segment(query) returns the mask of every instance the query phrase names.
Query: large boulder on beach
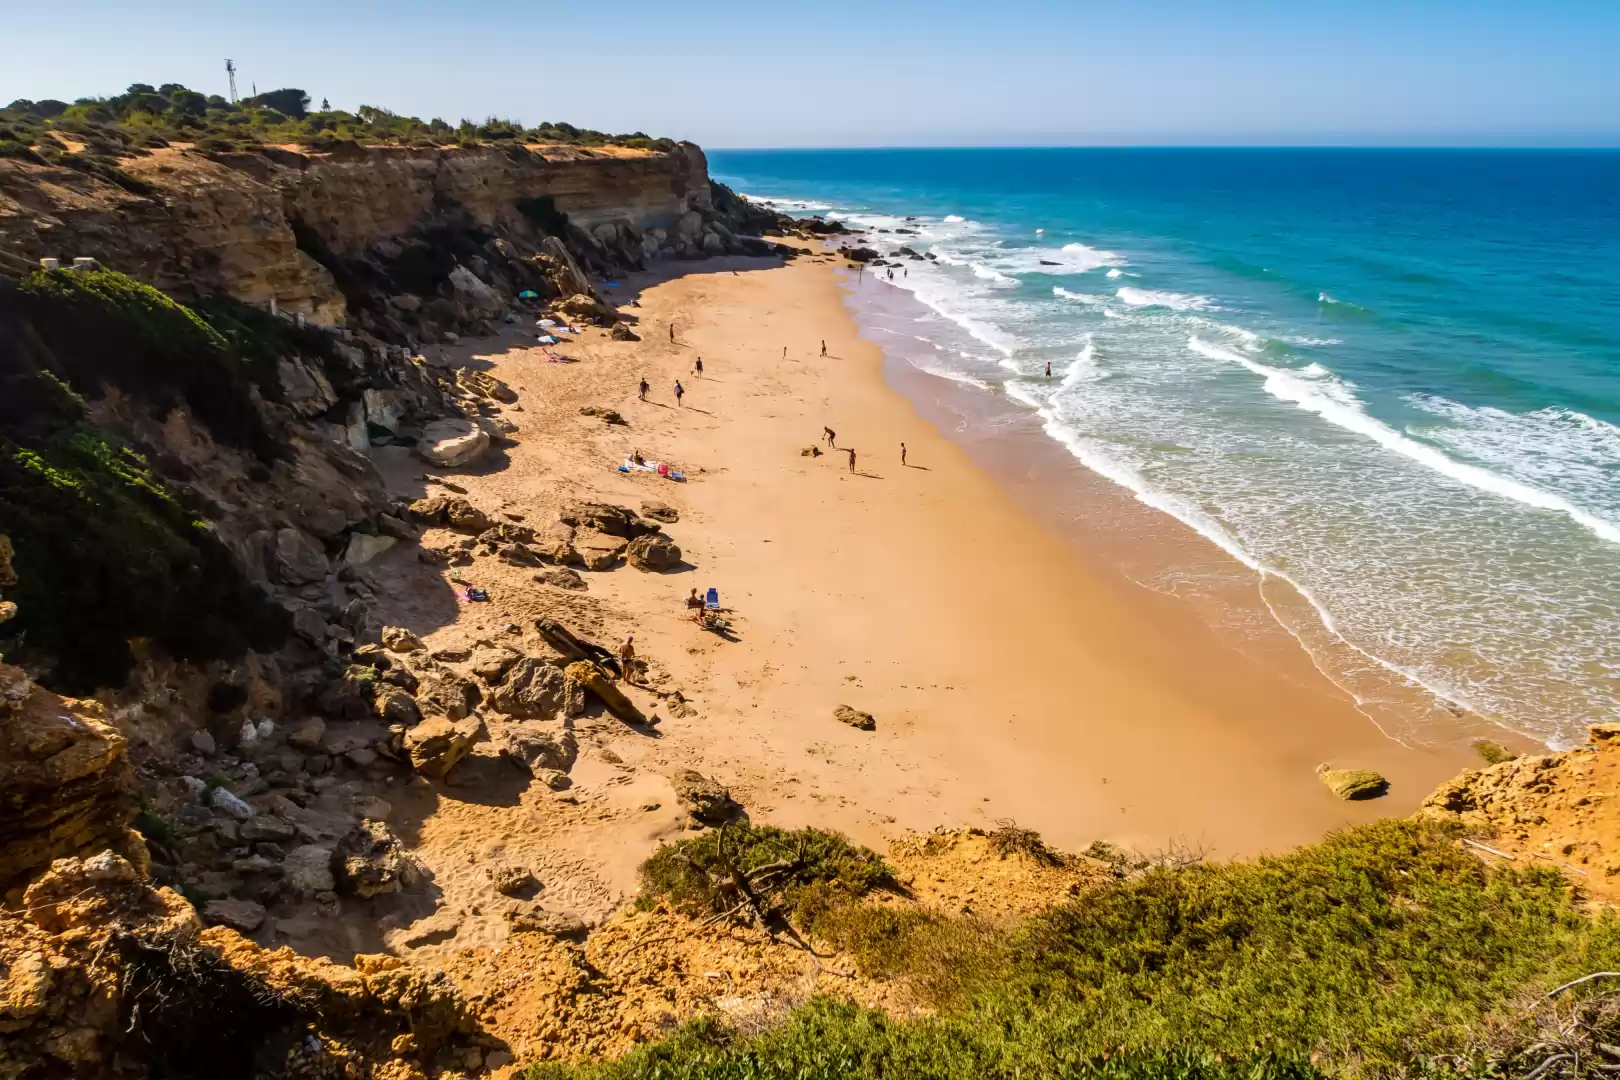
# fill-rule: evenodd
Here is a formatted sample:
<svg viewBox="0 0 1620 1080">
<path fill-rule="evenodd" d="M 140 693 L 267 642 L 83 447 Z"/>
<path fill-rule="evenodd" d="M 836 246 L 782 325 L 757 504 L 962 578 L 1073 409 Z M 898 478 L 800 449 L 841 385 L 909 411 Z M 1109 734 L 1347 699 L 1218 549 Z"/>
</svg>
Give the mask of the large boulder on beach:
<svg viewBox="0 0 1620 1080">
<path fill-rule="evenodd" d="M 682 550 L 669 538 L 661 534 L 642 535 L 629 543 L 625 553 L 628 562 L 637 569 L 647 572 L 663 572 L 677 567 L 681 564 Z"/>
<path fill-rule="evenodd" d="M 1335 769 L 1326 764 L 1318 765 L 1317 774 L 1327 787 L 1338 797 L 1347 801 L 1363 800 L 1382 796 L 1388 790 L 1388 780 L 1372 770 Z"/>
<path fill-rule="evenodd" d="M 600 667 L 588 661 L 576 661 L 563 669 L 567 678 L 601 702 L 608 713 L 623 722 L 635 726 L 646 726 L 647 719 Z"/>
<path fill-rule="evenodd" d="M 559 520 L 569 526 L 594 529 L 599 532 L 628 539 L 659 531 L 660 527 L 656 522 L 644 520 L 635 511 L 623 506 L 589 501 L 575 501 L 564 504 L 559 513 Z"/>
<path fill-rule="evenodd" d="M 420 775 L 438 778 L 443 778 L 453 766 L 465 757 L 483 731 L 482 722 L 473 716 L 454 722 L 441 715 L 423 721 L 406 732 L 404 746 L 414 770 Z"/>
<path fill-rule="evenodd" d="M 447 418 L 429 422 L 424 425 L 415 451 L 428 462 L 441 467 L 459 467 L 472 463 L 486 454 L 490 446 L 490 435 L 474 421 L 458 418 Z"/>
<path fill-rule="evenodd" d="M 574 536 L 572 548 L 575 555 L 587 570 L 603 571 L 612 569 L 624 555 L 628 544 L 623 538 L 591 530 L 582 530 Z"/>
<path fill-rule="evenodd" d="M 872 731 L 876 728 L 875 718 L 870 714 L 842 704 L 836 707 L 834 711 L 834 718 L 840 722 L 864 731 Z"/>
</svg>

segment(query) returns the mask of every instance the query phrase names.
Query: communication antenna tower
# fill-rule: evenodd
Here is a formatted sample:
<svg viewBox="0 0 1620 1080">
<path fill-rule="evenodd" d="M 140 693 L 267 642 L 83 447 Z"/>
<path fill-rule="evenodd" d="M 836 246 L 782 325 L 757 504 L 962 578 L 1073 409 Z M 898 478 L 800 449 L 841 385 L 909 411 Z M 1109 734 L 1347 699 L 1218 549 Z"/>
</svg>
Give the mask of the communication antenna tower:
<svg viewBox="0 0 1620 1080">
<path fill-rule="evenodd" d="M 225 69 L 228 75 L 230 98 L 232 104 L 236 104 L 238 99 L 237 95 L 235 75 L 236 75 L 236 68 L 232 59 L 227 58 L 225 61 Z"/>
</svg>

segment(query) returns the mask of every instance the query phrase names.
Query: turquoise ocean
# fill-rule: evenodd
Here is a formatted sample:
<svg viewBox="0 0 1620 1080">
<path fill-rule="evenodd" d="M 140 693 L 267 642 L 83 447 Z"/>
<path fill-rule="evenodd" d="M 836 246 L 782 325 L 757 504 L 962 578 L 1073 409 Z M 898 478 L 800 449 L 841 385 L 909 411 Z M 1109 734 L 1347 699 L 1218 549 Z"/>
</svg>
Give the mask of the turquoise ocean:
<svg viewBox="0 0 1620 1080">
<path fill-rule="evenodd" d="M 855 307 L 867 336 L 921 369 L 1030 412 L 1045 433 L 1087 467 L 1222 548 L 1272 588 L 1287 587 L 1306 616 L 1277 612 L 1328 672 L 1355 693 L 1355 668 L 1560 747 L 1582 741 L 1584 724 L 1620 718 L 1620 152 L 1250 149 L 711 151 L 711 173 L 740 191 L 789 212 L 838 218 L 886 256 L 906 247 L 892 284 L 908 306 Z M 1422 741 L 1418 727 L 1391 733 Z"/>
</svg>

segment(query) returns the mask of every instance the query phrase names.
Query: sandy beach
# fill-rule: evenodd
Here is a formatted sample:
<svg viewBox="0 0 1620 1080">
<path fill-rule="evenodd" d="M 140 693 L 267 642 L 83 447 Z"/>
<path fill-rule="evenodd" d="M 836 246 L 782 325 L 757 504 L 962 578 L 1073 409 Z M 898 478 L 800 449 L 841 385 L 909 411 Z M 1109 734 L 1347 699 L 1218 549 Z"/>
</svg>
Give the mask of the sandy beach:
<svg viewBox="0 0 1620 1080">
<path fill-rule="evenodd" d="M 531 635 L 534 618 L 553 618 L 613 646 L 632 632 L 653 689 L 630 694 L 661 721 L 655 738 L 605 719 L 583 729 L 572 791 L 501 797 L 405 793 L 395 823 L 433 869 L 452 909 L 484 889 L 471 855 L 520 854 L 545 868 L 553 901 L 601 914 L 634 891 L 634 866 L 659 842 L 685 828 L 666 777 L 675 768 L 694 767 L 728 785 L 756 822 L 824 825 L 876 846 L 907 831 L 1013 819 L 1072 851 L 1099 839 L 1151 852 L 1181 843 L 1221 858 L 1289 847 L 1346 824 L 1410 812 L 1429 791 L 1469 762 L 1466 744 L 1411 749 L 1387 738 L 1280 633 L 1268 646 L 1219 632 L 1190 605 L 1134 584 L 1030 507 L 1031 492 L 992 474 L 891 386 L 880 350 L 856 334 L 831 263 L 803 259 L 784 267 L 716 260 L 624 282 L 640 342 L 618 342 L 595 328 L 557 348 L 573 363 L 547 363 L 526 329 L 429 358 L 484 368 L 517 391 L 514 443 L 454 481 L 479 506 L 541 526 L 567 498 L 671 505 L 681 517 L 667 528 L 690 568 L 657 575 L 627 567 L 583 575 L 589 589 L 576 593 L 536 583 L 534 570 L 481 559 L 460 577 L 490 591 L 490 604 L 456 603 L 445 569 L 393 561 L 388 616 L 442 647 Z M 1381 770 L 1392 782 L 1387 798 L 1348 805 L 1333 798 L 1313 773 L 1320 762 Z M 732 613 L 735 640 L 724 640 L 684 619 L 683 598 L 712 586 Z M 440 491 L 402 449 L 375 453 L 401 495 Z M 615 469 L 632 450 L 685 471 L 686 483 Z M 841 703 L 873 714 L 876 731 L 858 731 L 832 718 Z M 620 410 L 625 426 L 580 414 L 588 405 Z M 824 425 L 837 432 L 836 452 L 821 442 Z M 482 937 L 463 924 L 458 946 Z M 670 709 L 676 689 L 692 707 Z"/>
</svg>

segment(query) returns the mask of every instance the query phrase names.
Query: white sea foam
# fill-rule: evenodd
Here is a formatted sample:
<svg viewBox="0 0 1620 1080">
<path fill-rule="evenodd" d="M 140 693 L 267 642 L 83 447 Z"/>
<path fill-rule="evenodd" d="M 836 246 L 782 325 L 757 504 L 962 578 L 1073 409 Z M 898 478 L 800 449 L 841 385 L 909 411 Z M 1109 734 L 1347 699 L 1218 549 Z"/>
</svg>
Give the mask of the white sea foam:
<svg viewBox="0 0 1620 1080">
<path fill-rule="evenodd" d="M 829 211 L 833 209 L 831 205 L 818 201 L 775 196 L 741 193 L 742 197 L 752 202 L 769 206 L 785 212 L 799 212 L 804 213 Z"/>
<path fill-rule="evenodd" d="M 1266 392 L 1356 434 L 1369 438 L 1385 449 L 1401 455 L 1451 479 L 1487 493 L 1540 509 L 1563 513 L 1599 537 L 1620 544 L 1620 525 L 1579 508 L 1563 497 L 1484 468 L 1453 459 L 1435 447 L 1412 439 L 1366 413 L 1350 387 L 1316 363 L 1294 372 L 1266 365 L 1249 357 L 1193 336 L 1188 343 L 1190 351 L 1211 359 L 1235 363 L 1263 378 Z"/>
<path fill-rule="evenodd" d="M 1123 272 L 1117 268 L 1111 268 L 1106 272 L 1106 277 L 1113 279 L 1120 277 Z"/>
<path fill-rule="evenodd" d="M 962 216 L 951 214 L 943 217 L 942 221 L 949 224 L 962 223 L 966 220 Z"/>
<path fill-rule="evenodd" d="M 985 381 L 967 374 L 936 365 L 925 365 L 917 364 L 918 369 L 931 375 L 951 381 L 972 386 L 981 390 L 989 391 L 994 388 Z"/>
<path fill-rule="evenodd" d="M 1343 344 L 1342 339 L 1332 338 L 1319 338 L 1304 336 L 1286 336 L 1279 339 L 1289 344 L 1305 347 L 1325 347 Z"/>
<path fill-rule="evenodd" d="M 1053 295 L 1065 300 L 1093 306 L 1105 305 L 1110 298 L 1105 295 L 1078 293 L 1056 285 L 1052 290 Z"/>
<path fill-rule="evenodd" d="M 1122 302 L 1133 307 L 1162 307 L 1178 311 L 1201 310 L 1217 310 L 1210 297 L 1164 291 L 1138 289 L 1124 285 L 1116 290 L 1116 297 Z"/>
<path fill-rule="evenodd" d="M 982 263 L 971 263 L 971 269 L 976 278 L 992 282 L 999 287 L 1015 287 L 1020 283 L 1017 278 Z"/>
</svg>

